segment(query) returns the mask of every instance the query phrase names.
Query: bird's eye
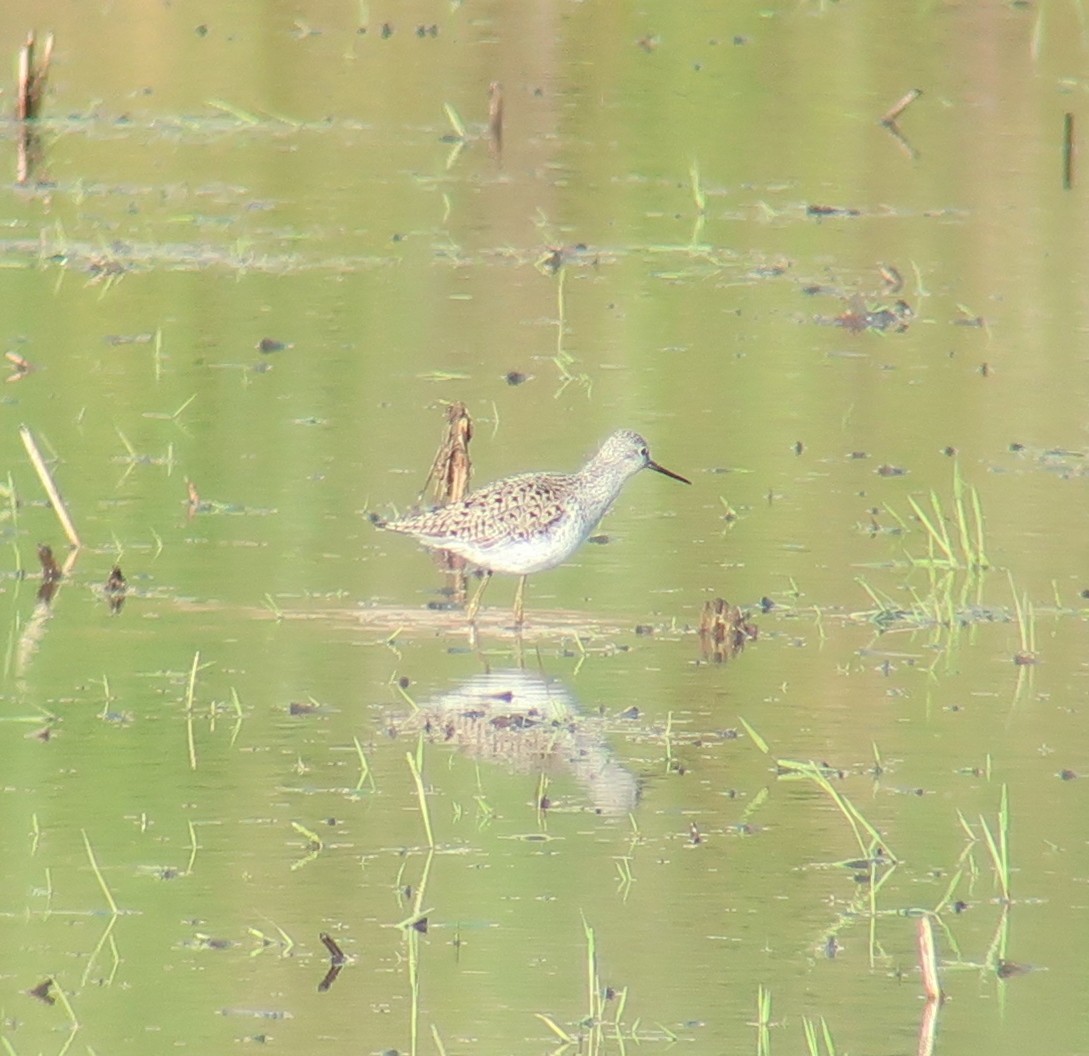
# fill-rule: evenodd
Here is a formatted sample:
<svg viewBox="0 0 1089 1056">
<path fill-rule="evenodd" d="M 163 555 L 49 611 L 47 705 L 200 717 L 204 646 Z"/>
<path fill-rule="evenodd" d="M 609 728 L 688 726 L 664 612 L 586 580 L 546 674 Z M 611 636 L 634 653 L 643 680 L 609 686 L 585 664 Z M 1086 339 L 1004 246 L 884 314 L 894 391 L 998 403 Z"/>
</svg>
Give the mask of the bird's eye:
<svg viewBox="0 0 1089 1056">
<path fill-rule="evenodd" d="M 644 446 L 640 448 L 639 453 L 641 457 L 647 457 L 649 454 L 648 447 Z"/>
</svg>

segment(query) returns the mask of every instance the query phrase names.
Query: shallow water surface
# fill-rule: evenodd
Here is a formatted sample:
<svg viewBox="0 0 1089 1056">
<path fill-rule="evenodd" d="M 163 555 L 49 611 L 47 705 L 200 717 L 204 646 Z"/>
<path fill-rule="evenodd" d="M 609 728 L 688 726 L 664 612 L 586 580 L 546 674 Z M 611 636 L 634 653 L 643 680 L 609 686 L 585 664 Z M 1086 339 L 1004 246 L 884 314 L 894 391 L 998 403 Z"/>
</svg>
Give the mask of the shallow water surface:
<svg viewBox="0 0 1089 1056">
<path fill-rule="evenodd" d="M 211 1050 L 255 1040 L 286 1052 L 663 1051 L 678 1039 L 701 1051 L 800 1051 L 823 1020 L 838 1052 L 926 1051 L 929 1037 L 916 944 L 920 919 L 932 921 L 944 993 L 935 1033 L 946 1052 L 1082 1052 L 1089 1029 L 1078 960 L 1085 942 L 1086 604 L 1086 208 L 1080 182 L 1062 189 L 1061 134 L 1066 113 L 1081 137 L 1087 36 L 1072 7 L 828 4 L 692 5 L 683 20 L 654 5 L 212 5 L 42 10 L 17 0 L 0 11 L 0 37 L 13 53 L 31 24 L 58 37 L 33 174 L 1 196 L 0 286 L 10 377 L 3 394 L 0 604 L 9 624 L 0 712 L 3 1041 L 12 1052 Z M 693 480 L 689 489 L 647 472 L 631 480 L 597 535 L 562 568 L 530 577 L 525 634 L 511 632 L 512 577 L 495 576 L 473 637 L 432 556 L 368 520 L 416 504 L 452 401 L 472 415 L 474 484 L 530 469 L 575 470 L 616 427 L 643 432 L 655 459 Z M 84 543 L 73 557 L 20 438 L 20 423 L 37 439 Z M 708 601 L 740 606 L 757 634 L 734 656 L 699 633 Z M 70 565 L 48 605 L 39 601 L 38 543 Z M 115 563 L 128 579 L 123 608 L 112 616 L 105 584 Z M 491 83 L 503 85 L 502 144 L 487 128 Z M 911 87 L 924 90 L 890 131 L 877 121 Z M 13 173 L 21 130 L 6 125 Z"/>
</svg>

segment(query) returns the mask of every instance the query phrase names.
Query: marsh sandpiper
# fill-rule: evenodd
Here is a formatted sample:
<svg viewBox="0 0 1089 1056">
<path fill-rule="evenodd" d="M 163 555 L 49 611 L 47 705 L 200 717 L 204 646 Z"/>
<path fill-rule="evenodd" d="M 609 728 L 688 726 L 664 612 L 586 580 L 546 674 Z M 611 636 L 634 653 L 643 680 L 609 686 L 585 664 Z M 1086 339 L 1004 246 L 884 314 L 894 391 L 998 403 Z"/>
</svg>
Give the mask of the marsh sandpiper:
<svg viewBox="0 0 1089 1056">
<path fill-rule="evenodd" d="M 515 626 L 521 627 L 524 621 L 524 592 L 527 575 L 558 566 L 573 554 L 599 523 L 631 476 L 646 468 L 690 485 L 690 480 L 652 461 L 646 441 L 637 433 L 623 429 L 612 434 L 595 454 L 577 473 L 526 473 L 500 479 L 457 502 L 403 518 L 375 521 L 382 528 L 409 535 L 427 547 L 451 551 L 483 569 L 486 575 L 466 611 L 470 623 L 474 622 L 483 592 L 494 571 L 520 575 L 514 609 Z"/>
</svg>

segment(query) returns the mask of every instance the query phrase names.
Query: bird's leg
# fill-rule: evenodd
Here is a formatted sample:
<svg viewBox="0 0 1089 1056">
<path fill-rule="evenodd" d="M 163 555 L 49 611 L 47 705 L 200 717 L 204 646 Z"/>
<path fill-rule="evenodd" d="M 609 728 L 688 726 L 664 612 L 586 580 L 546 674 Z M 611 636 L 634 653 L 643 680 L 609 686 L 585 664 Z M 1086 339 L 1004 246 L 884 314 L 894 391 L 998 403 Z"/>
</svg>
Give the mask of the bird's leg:
<svg viewBox="0 0 1089 1056">
<path fill-rule="evenodd" d="M 519 581 L 514 604 L 514 619 L 515 627 L 520 629 L 524 623 L 524 595 L 527 576 L 522 574 Z"/>
<path fill-rule="evenodd" d="M 474 623 L 484 591 L 490 581 L 492 574 L 491 570 L 486 570 L 484 576 L 471 601 L 467 610 L 467 618 L 470 623 Z"/>
</svg>

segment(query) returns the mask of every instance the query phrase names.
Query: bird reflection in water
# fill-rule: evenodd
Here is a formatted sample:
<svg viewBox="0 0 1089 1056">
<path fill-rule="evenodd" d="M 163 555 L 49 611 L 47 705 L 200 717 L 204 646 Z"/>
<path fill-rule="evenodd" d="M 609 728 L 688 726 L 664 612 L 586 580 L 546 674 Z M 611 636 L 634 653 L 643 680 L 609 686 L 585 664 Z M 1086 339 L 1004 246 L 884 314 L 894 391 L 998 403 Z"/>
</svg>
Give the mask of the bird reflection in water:
<svg viewBox="0 0 1089 1056">
<path fill-rule="evenodd" d="M 576 702 L 564 684 L 535 671 L 512 669 L 480 673 L 421 706 L 406 720 L 405 729 L 422 730 L 435 739 L 455 744 L 475 760 L 499 763 L 516 772 L 570 773 L 587 793 L 592 808 L 601 815 L 627 815 L 636 807 L 640 792 L 637 777 L 617 760 L 608 744 L 602 723 L 579 714 Z"/>
</svg>

